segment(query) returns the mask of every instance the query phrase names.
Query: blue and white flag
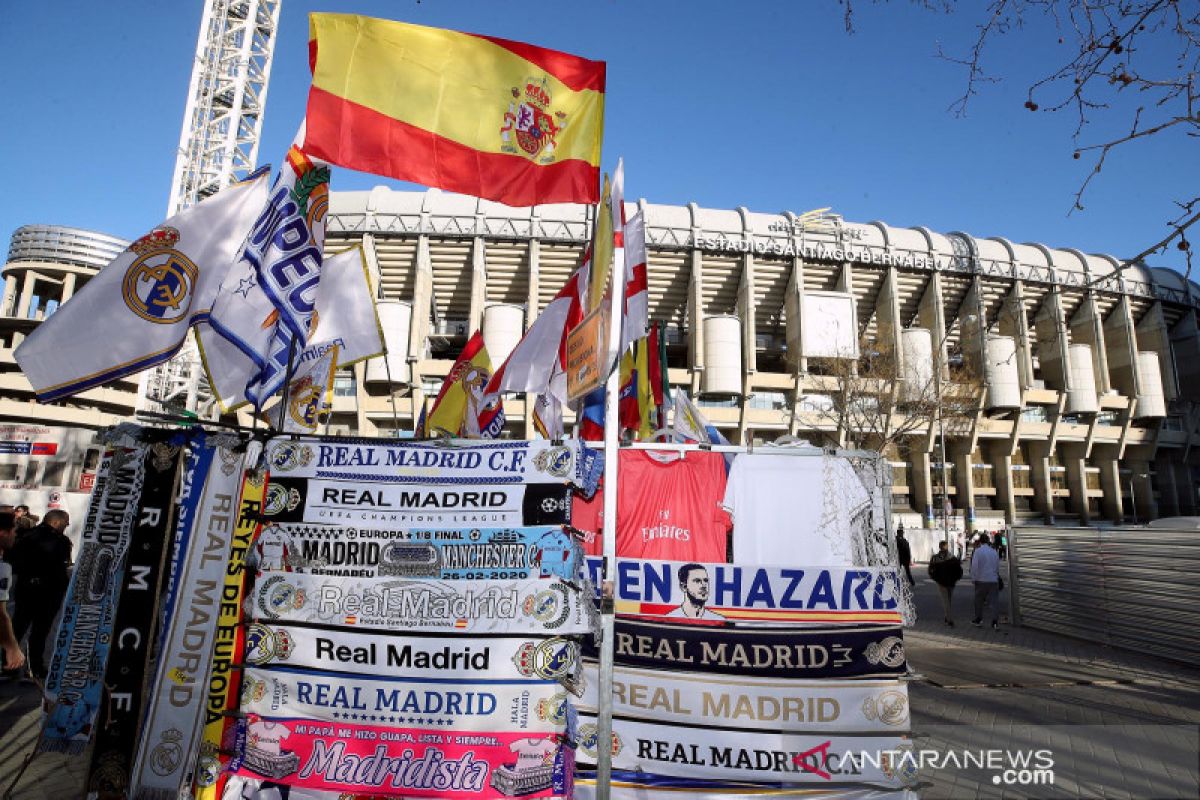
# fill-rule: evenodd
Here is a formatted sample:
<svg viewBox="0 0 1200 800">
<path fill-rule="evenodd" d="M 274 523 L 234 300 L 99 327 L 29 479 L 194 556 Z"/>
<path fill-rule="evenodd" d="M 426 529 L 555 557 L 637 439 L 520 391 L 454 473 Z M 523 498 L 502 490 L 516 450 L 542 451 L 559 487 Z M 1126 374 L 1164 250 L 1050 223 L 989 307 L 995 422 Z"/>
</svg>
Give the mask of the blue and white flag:
<svg viewBox="0 0 1200 800">
<path fill-rule="evenodd" d="M 265 173 L 246 180 L 176 214 L 134 242 L 103 269 L 52 316 L 36 328 L 13 354 L 40 402 L 53 402 L 165 362 L 179 350 L 190 327 L 205 319 L 268 192 Z"/>
<path fill-rule="evenodd" d="M 260 410 L 267 399 L 282 387 L 290 367 L 307 343 L 313 320 L 323 257 L 325 218 L 328 205 L 329 166 L 309 158 L 293 145 L 233 267 L 216 297 L 209 320 L 211 331 L 200 330 L 201 345 L 212 388 L 223 409 L 232 409 L 247 400 Z"/>
</svg>

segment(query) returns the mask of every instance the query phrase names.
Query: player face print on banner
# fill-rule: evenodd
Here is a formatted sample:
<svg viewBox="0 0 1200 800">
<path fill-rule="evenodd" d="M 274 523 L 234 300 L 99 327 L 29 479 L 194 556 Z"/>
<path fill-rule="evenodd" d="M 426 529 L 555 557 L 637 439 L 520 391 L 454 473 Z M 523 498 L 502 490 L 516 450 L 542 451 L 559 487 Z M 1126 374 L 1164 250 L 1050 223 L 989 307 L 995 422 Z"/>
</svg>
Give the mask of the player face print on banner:
<svg viewBox="0 0 1200 800">
<path fill-rule="evenodd" d="M 764 567 L 730 564 L 706 564 L 618 558 L 614 588 L 617 613 L 683 619 L 718 619 L 786 624 L 874 623 L 901 624 L 900 589 L 895 567 Z M 603 560 L 591 557 L 586 559 L 588 574 L 596 586 Z"/>
</svg>

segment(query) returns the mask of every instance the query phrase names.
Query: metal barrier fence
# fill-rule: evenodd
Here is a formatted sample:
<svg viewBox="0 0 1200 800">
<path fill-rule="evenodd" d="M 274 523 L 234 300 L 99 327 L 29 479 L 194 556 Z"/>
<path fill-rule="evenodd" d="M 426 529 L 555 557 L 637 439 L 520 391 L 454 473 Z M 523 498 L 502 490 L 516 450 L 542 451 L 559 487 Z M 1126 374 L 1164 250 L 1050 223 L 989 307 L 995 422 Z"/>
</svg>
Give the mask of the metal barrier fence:
<svg viewBox="0 0 1200 800">
<path fill-rule="evenodd" d="M 1194 664 L 1200 661 L 1200 531 L 1116 528 L 1111 529 L 1023 526 L 1013 529 L 1008 546 L 1012 612 L 1016 624 Z"/>
</svg>

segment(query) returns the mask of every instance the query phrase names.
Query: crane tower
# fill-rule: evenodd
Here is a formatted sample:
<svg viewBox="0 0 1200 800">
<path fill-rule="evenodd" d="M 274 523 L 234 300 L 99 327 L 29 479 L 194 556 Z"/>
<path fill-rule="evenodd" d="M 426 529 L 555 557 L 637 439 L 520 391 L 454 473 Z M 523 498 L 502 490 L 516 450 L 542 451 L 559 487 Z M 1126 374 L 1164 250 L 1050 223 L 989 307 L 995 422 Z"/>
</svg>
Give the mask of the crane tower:
<svg viewBox="0 0 1200 800">
<path fill-rule="evenodd" d="M 205 0 L 167 211 L 171 215 L 215 193 L 255 169 L 282 0 Z M 141 374 L 138 410 L 197 412 L 208 417 L 213 411 L 213 398 L 205 380 L 194 338 L 190 336 L 181 353 L 167 363 Z"/>
</svg>

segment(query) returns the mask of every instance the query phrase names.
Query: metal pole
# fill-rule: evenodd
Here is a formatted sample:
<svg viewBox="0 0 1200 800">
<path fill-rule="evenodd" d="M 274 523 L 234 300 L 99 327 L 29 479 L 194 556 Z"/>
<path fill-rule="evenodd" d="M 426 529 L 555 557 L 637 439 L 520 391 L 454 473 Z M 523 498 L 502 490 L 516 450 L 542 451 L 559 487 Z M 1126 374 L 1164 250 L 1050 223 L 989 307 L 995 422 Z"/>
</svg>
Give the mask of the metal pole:
<svg viewBox="0 0 1200 800">
<path fill-rule="evenodd" d="M 1131 473 L 1130 482 L 1130 494 L 1132 518 L 1132 524 L 1137 524 L 1137 516 L 1136 503 L 1134 479 L 1133 475 Z"/>
<path fill-rule="evenodd" d="M 941 391 L 941 358 L 936 366 L 935 384 L 936 400 L 936 411 L 938 419 L 940 463 L 939 468 L 941 480 L 941 504 L 943 535 L 944 542 L 950 546 L 947 476 L 944 419 Z"/>
<path fill-rule="evenodd" d="M 614 667 L 615 610 L 612 586 L 616 565 L 616 545 L 619 448 L 618 411 L 620 376 L 616 367 L 621 336 L 622 311 L 624 307 L 625 279 L 624 248 L 616 245 L 613 251 L 613 261 L 610 273 L 612 286 L 608 326 L 608 367 L 610 371 L 606 381 L 604 450 L 605 456 L 605 488 L 603 508 L 603 565 L 601 593 L 601 634 L 598 696 L 596 800 L 609 800 L 611 792 L 612 750 L 612 698 Z"/>
</svg>

